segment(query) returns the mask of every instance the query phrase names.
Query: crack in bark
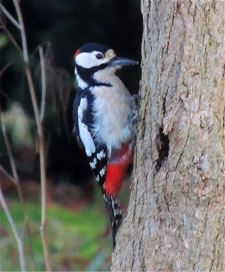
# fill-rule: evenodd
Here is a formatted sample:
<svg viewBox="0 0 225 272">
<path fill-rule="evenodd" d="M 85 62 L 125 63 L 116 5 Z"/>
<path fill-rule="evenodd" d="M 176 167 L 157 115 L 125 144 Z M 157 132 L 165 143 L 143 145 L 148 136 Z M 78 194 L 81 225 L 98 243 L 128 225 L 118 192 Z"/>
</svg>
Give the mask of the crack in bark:
<svg viewBox="0 0 225 272">
<path fill-rule="evenodd" d="M 132 250 L 133 248 L 132 253 L 132 258 L 131 267 L 131 271 L 133 271 L 135 256 L 135 251 L 136 247 L 133 245 L 135 244 L 133 239 L 132 244 Z"/>
<path fill-rule="evenodd" d="M 177 8 L 175 3 L 174 7 L 172 17 L 170 29 L 168 34 L 168 38 L 166 44 L 166 54 L 168 54 L 168 51 L 170 43 L 171 38 L 171 34 L 174 24 L 175 16 L 176 12 L 175 12 Z"/>
<path fill-rule="evenodd" d="M 145 260 L 144 247 L 142 246 L 143 242 L 144 227 L 144 223 L 143 225 L 142 234 L 139 245 L 139 251 L 141 254 L 141 258 L 139 259 L 143 260 L 141 262 L 141 271 L 146 271 L 145 264 Z"/>
<path fill-rule="evenodd" d="M 214 241 L 213 248 L 213 256 L 209 270 L 210 271 L 212 271 L 215 260 L 215 253 L 218 240 L 220 232 L 220 228 L 219 227 Z M 222 208 L 219 216 L 218 222 L 222 221 L 221 220 L 221 217 L 224 210 L 224 208 Z M 218 224 L 219 226 L 221 225 L 219 224 Z M 222 223 L 221 226 L 223 225 Z"/>
<path fill-rule="evenodd" d="M 182 152 L 181 152 L 175 166 L 174 172 L 175 171 L 178 169 L 178 166 L 180 163 L 184 154 L 184 153 L 186 150 L 185 151 L 190 135 L 190 128 L 191 126 L 189 125 L 186 138 L 183 148 Z"/>
<path fill-rule="evenodd" d="M 199 246 L 200 241 L 202 241 L 202 238 L 206 229 L 208 218 L 208 211 L 210 204 L 210 202 L 209 202 L 206 208 L 206 213 L 204 217 L 205 217 L 204 220 L 204 224 L 203 229 L 198 237 L 197 239 L 196 237 L 198 248 Z M 201 255 L 201 250 L 199 250 L 197 259 L 195 263 L 193 265 L 193 269 L 195 272 L 196 267 L 199 263 L 199 262 Z"/>
</svg>

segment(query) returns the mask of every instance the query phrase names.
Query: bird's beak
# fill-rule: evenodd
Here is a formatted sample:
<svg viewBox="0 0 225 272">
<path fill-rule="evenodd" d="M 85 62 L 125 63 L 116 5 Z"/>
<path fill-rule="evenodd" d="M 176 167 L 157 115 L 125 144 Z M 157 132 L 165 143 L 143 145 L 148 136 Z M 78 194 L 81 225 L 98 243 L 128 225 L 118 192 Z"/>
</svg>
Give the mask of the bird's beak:
<svg viewBox="0 0 225 272">
<path fill-rule="evenodd" d="M 111 67 L 118 67 L 127 66 L 134 65 L 138 65 L 138 61 L 133 60 L 131 59 L 118 57 L 116 56 L 114 57 L 110 60 L 109 65 Z"/>
</svg>

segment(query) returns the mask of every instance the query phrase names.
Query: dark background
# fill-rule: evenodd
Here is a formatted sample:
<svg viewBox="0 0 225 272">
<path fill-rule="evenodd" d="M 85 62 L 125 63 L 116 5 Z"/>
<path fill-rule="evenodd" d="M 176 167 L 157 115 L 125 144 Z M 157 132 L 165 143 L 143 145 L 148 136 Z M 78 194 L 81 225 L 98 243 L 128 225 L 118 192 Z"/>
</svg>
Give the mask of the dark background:
<svg viewBox="0 0 225 272">
<path fill-rule="evenodd" d="M 131 0 L 69 0 L 65 1 L 59 0 L 49 0 L 45 1 L 35 0 L 22 0 L 21 4 L 27 36 L 31 63 L 37 95 L 40 102 L 40 69 L 37 47 L 41 44 L 45 50 L 47 69 L 47 100 L 44 123 L 48 164 L 47 163 L 48 177 L 56 183 L 65 179 L 80 185 L 90 173 L 85 157 L 76 144 L 71 134 L 73 124 L 72 117 L 72 104 L 75 94 L 75 87 L 73 71 L 73 55 L 76 49 L 87 42 L 97 42 L 105 44 L 113 48 L 118 55 L 135 59 L 140 61 L 141 53 L 142 20 L 139 1 Z M 35 126 L 29 93 L 26 82 L 21 55 L 12 43 L 6 38 L 6 43 L 0 47 L 0 66 L 1 70 L 6 64 L 11 64 L 0 79 L 0 102 L 3 113 L 10 115 L 12 105 L 19 104 L 29 120 L 29 130 L 32 136 L 35 137 Z M 11 142 L 19 173 L 23 180 L 33 178 L 38 180 L 39 166 L 35 143 L 28 145 L 28 138 L 19 143 L 13 140 L 17 119 L 13 120 L 7 129 Z M 131 92 L 137 92 L 139 86 L 140 72 L 139 68 L 132 67 L 124 69 L 120 74 Z M 0 134 L 0 159 L 2 164 L 9 169 L 8 157 Z M 0 18 L 20 45 L 19 32 L 6 19 Z M 15 15 L 15 11 L 10 1 L 2 1 L 10 12 Z M 12 113 L 13 117 L 19 117 Z M 6 35 L 1 31 L 2 36 Z"/>
</svg>

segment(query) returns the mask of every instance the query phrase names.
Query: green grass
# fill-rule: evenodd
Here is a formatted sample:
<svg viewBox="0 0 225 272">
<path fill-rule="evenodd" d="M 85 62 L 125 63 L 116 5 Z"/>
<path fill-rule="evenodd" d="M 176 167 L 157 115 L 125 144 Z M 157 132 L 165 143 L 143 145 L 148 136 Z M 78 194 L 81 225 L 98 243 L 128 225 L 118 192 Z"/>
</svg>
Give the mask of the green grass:
<svg viewBox="0 0 225 272">
<path fill-rule="evenodd" d="M 107 261 L 98 269 L 107 269 L 109 265 L 108 261 L 111 250 L 111 242 L 109 239 L 101 244 L 103 234 L 106 228 L 107 220 L 103 210 L 99 209 L 97 204 L 87 206 L 74 212 L 56 204 L 50 204 L 47 213 L 48 223 L 47 228 L 48 230 L 47 235 L 49 243 L 49 247 L 51 258 L 51 263 L 55 271 L 60 271 L 65 270 L 70 271 L 83 270 L 90 265 L 101 250 L 102 246 L 107 253 Z M 26 202 L 28 220 L 31 231 L 31 236 L 28 236 L 24 229 L 24 215 L 20 204 L 15 198 L 8 200 L 11 213 L 15 221 L 20 234 L 24 234 L 24 238 L 26 253 L 26 262 L 28 271 L 43 271 L 45 268 L 44 264 L 43 253 L 39 230 L 40 222 L 40 203 L 31 202 Z M 19 265 L 17 249 L 15 240 L 13 236 L 5 214 L 1 210 L 0 217 L 1 236 L 0 243 L 0 271 L 19 271 Z M 32 259 L 32 254 L 30 250 L 31 245 L 33 253 L 33 262 Z"/>
</svg>

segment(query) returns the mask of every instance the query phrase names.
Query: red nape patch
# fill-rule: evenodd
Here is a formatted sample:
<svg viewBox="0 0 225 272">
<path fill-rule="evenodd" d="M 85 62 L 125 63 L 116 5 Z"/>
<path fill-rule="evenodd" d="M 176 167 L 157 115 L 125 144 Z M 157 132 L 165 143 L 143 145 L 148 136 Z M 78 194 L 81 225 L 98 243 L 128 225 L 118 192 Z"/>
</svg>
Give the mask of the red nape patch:
<svg viewBox="0 0 225 272">
<path fill-rule="evenodd" d="M 75 51 L 74 57 L 75 57 L 80 53 L 80 49 L 79 49 Z"/>
</svg>

